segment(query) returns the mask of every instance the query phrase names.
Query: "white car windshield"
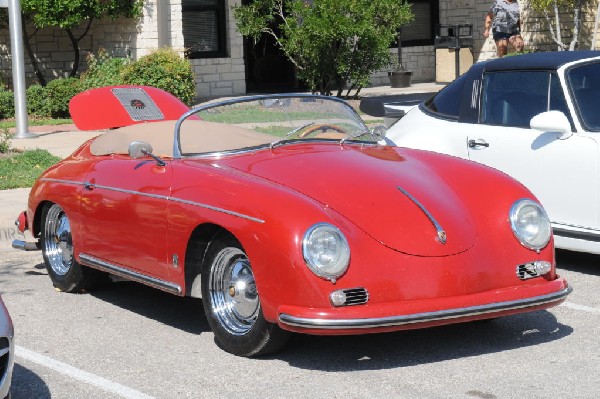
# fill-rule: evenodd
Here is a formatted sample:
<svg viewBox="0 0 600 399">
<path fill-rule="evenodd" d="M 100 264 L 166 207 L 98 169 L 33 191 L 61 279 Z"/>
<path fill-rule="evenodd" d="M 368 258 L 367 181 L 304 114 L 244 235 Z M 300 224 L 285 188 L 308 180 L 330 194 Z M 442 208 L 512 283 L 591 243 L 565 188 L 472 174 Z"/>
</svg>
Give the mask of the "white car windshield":
<svg viewBox="0 0 600 399">
<path fill-rule="evenodd" d="M 600 113 L 598 107 L 598 102 L 600 99 L 600 62 L 595 62 L 573 67 L 567 71 L 567 76 L 571 91 L 573 94 L 578 113 L 582 123 L 587 131 L 600 131 Z"/>
</svg>

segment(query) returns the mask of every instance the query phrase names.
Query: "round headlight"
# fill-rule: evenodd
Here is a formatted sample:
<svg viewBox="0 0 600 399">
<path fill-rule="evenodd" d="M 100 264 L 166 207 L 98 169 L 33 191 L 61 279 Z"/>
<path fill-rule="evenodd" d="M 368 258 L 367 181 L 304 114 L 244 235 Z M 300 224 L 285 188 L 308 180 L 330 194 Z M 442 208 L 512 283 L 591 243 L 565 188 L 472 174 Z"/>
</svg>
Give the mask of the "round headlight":
<svg viewBox="0 0 600 399">
<path fill-rule="evenodd" d="M 546 246 L 550 239 L 551 235 L 551 224 L 549 219 L 541 205 L 534 201 L 527 199 L 520 199 L 514 203 L 511 208 L 509 217 L 513 233 L 523 246 L 535 250 L 539 250 Z"/>
<path fill-rule="evenodd" d="M 308 266 L 313 273 L 320 277 L 334 281 L 345 272 L 348 266 L 350 257 L 350 251 L 348 243 L 341 231 L 335 226 L 325 223 L 319 223 L 310 227 L 304 235 L 302 247 L 305 261 Z"/>
</svg>

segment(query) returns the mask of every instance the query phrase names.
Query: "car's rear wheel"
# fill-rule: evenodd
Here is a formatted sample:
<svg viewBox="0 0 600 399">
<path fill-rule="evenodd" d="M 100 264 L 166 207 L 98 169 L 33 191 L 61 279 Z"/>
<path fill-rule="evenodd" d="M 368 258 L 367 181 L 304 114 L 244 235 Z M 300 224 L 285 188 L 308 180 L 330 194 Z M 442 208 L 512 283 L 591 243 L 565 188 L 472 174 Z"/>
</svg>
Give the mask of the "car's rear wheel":
<svg viewBox="0 0 600 399">
<path fill-rule="evenodd" d="M 262 313 L 259 294 L 257 290 L 253 272 L 248 258 L 237 242 L 232 239 L 215 240 L 210 246 L 207 255 L 208 264 L 202 270 L 202 294 L 204 310 L 211 328 L 215 335 L 215 341 L 223 349 L 236 355 L 249 357 L 264 355 L 280 349 L 288 340 L 290 333 L 265 320 Z"/>
<path fill-rule="evenodd" d="M 43 208 L 42 215 L 41 246 L 46 268 L 54 286 L 62 291 L 69 292 L 78 292 L 90 288 L 104 277 L 103 273 L 96 270 L 81 266 L 75 259 L 70 220 L 62 208 L 57 204 L 48 204 Z"/>
</svg>

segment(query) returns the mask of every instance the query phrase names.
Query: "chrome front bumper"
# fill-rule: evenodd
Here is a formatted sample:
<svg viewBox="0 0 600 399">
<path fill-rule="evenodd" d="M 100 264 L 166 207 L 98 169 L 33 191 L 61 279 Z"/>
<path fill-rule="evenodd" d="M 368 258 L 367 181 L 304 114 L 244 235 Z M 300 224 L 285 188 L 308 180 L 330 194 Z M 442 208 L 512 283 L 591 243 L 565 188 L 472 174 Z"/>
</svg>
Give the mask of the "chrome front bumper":
<svg viewBox="0 0 600 399">
<path fill-rule="evenodd" d="M 409 324 L 426 323 L 453 319 L 474 317 L 479 315 L 490 314 L 493 318 L 492 314 L 502 312 L 538 306 L 555 302 L 563 301 L 566 297 L 572 291 L 572 287 L 568 287 L 560 291 L 545 295 L 523 299 L 462 308 L 458 308 L 439 311 L 395 316 L 380 318 L 346 319 L 330 319 L 302 318 L 283 313 L 279 315 L 279 322 L 284 325 L 310 329 L 340 330 L 347 329 L 359 329 L 380 328 L 400 326 Z"/>
</svg>

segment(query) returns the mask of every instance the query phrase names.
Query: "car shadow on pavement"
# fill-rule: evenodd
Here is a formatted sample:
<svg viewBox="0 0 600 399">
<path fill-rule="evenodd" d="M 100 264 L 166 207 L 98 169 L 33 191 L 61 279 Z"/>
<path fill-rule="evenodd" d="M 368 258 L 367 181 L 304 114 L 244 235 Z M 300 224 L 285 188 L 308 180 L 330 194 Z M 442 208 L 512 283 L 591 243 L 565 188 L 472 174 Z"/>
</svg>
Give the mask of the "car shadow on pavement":
<svg viewBox="0 0 600 399">
<path fill-rule="evenodd" d="M 389 333 L 349 336 L 313 336 L 296 334 L 284 350 L 267 358 L 286 361 L 295 368 L 336 372 L 386 369 L 407 367 L 512 350 L 551 342 L 562 339 L 573 332 L 573 328 L 559 323 L 553 314 L 545 310 L 525 314 L 505 317 L 493 320 L 472 322 L 432 328 Z"/>
<path fill-rule="evenodd" d="M 204 315 L 201 299 L 186 297 L 180 297 L 130 281 L 120 281 L 106 284 L 90 292 L 90 295 L 119 307 L 165 324 L 189 333 L 198 334 L 211 331 Z"/>
<path fill-rule="evenodd" d="M 29 399 L 33 398 L 40 399 L 46 399 L 51 398 L 51 394 L 45 382 L 35 373 L 17 363 L 15 363 L 12 380 L 11 393 L 11 399 Z"/>
<path fill-rule="evenodd" d="M 591 275 L 600 276 L 600 255 L 556 249 L 557 267 L 571 271 Z"/>
</svg>

